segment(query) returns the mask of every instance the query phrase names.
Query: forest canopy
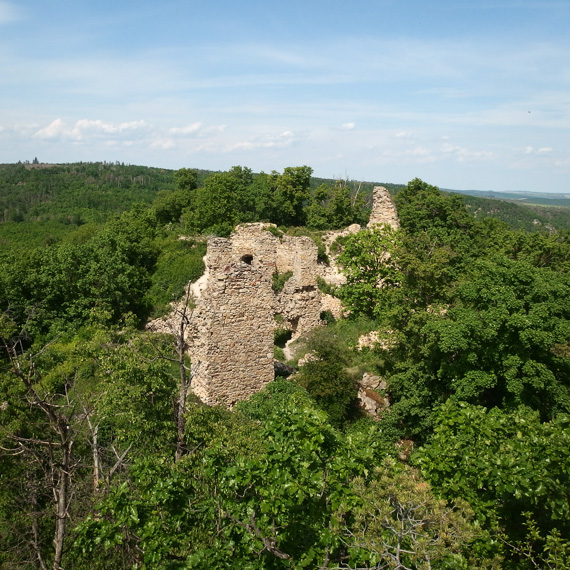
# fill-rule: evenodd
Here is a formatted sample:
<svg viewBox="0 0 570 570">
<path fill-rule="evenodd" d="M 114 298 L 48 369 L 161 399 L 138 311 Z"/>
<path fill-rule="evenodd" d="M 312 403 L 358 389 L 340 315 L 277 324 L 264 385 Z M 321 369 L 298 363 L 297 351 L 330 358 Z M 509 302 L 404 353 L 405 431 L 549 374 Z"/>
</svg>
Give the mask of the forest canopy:
<svg viewBox="0 0 570 570">
<path fill-rule="evenodd" d="M 258 221 L 276 223 L 275 231 L 308 235 L 322 245 L 322 232 L 368 221 L 372 183 L 314 179 L 309 166 L 286 167 L 283 172 L 255 173 L 242 165 L 216 174 L 185 167 L 177 172 L 111 163 L 44 165 L 0 165 L 3 220 L 0 224 L 0 562 L 2 568 L 226 568 L 230 569 L 325 568 L 568 568 L 570 564 L 570 276 L 570 234 L 564 226 L 519 223 L 509 206 L 506 220 L 475 214 L 463 198 L 414 178 L 405 186 L 391 185 L 401 227 L 377 226 L 338 240 L 334 246 L 347 283 L 331 291 L 342 300 L 349 316 L 318 329 L 302 341 L 313 357 L 290 379 L 279 378 L 231 410 L 206 406 L 182 389 L 191 383 L 192 365 L 178 336 L 145 331 L 147 321 L 170 310 L 170 302 L 177 299 L 191 313 L 184 286 L 201 277 L 208 236 L 227 236 L 237 224 Z M 381 376 L 385 385 L 374 396 L 389 403 L 379 420 L 368 418 L 357 405 L 358 382 L 364 371 Z M 358 350 L 358 338 L 373 330 L 379 343 Z"/>
</svg>

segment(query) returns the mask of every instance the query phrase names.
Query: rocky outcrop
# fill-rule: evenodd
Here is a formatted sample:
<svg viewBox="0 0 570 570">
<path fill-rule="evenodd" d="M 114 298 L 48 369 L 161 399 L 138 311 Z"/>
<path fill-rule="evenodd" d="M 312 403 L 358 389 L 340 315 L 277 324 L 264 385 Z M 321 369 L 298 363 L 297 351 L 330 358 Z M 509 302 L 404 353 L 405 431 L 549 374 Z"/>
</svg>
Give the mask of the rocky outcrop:
<svg viewBox="0 0 570 570">
<path fill-rule="evenodd" d="M 359 382 L 358 397 L 361 407 L 365 413 L 375 419 L 381 419 L 383 413 L 390 408 L 390 402 L 386 393 L 387 384 L 381 377 L 367 373 L 364 373 L 362 380 Z"/>
</svg>

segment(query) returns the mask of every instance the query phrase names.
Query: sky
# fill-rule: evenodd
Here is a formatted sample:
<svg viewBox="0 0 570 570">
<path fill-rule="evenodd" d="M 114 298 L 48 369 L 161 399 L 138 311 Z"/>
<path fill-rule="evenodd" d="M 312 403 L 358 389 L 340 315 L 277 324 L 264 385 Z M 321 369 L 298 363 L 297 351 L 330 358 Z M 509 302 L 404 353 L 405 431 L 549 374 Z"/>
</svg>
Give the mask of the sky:
<svg viewBox="0 0 570 570">
<path fill-rule="evenodd" d="M 0 164 L 37 159 L 41 162 L 113 161 L 175 169 L 185 167 L 224 171 L 237 164 L 265 172 L 307 164 L 318 177 L 401 183 L 417 177 L 440 188 L 570 193 L 570 0 L 327 0 L 230 0 L 49 0 L 0 0 Z"/>
</svg>

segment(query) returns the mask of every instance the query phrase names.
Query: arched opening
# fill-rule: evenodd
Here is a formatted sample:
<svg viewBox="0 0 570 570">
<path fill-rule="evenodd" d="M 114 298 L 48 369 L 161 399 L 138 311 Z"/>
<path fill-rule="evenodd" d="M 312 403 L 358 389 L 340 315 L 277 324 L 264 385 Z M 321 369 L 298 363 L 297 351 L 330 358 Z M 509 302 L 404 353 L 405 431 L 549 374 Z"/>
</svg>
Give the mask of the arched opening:
<svg viewBox="0 0 570 570">
<path fill-rule="evenodd" d="M 251 265 L 253 261 L 253 255 L 245 255 L 241 257 L 241 261 L 249 265 Z"/>
</svg>

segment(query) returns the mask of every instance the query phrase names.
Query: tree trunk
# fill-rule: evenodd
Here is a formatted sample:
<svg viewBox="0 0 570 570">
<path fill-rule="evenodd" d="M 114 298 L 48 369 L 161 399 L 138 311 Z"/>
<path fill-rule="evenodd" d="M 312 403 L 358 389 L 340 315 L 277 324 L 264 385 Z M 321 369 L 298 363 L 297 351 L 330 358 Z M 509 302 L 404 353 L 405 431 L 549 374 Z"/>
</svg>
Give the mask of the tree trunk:
<svg viewBox="0 0 570 570">
<path fill-rule="evenodd" d="M 72 443 L 67 436 L 67 430 L 66 426 L 62 426 L 66 430 L 62 435 L 62 462 L 59 471 L 59 479 L 56 491 L 56 515 L 54 539 L 54 557 L 53 570 L 61 570 L 61 563 L 62 559 L 69 502 L 69 474 L 70 468 Z"/>
</svg>

